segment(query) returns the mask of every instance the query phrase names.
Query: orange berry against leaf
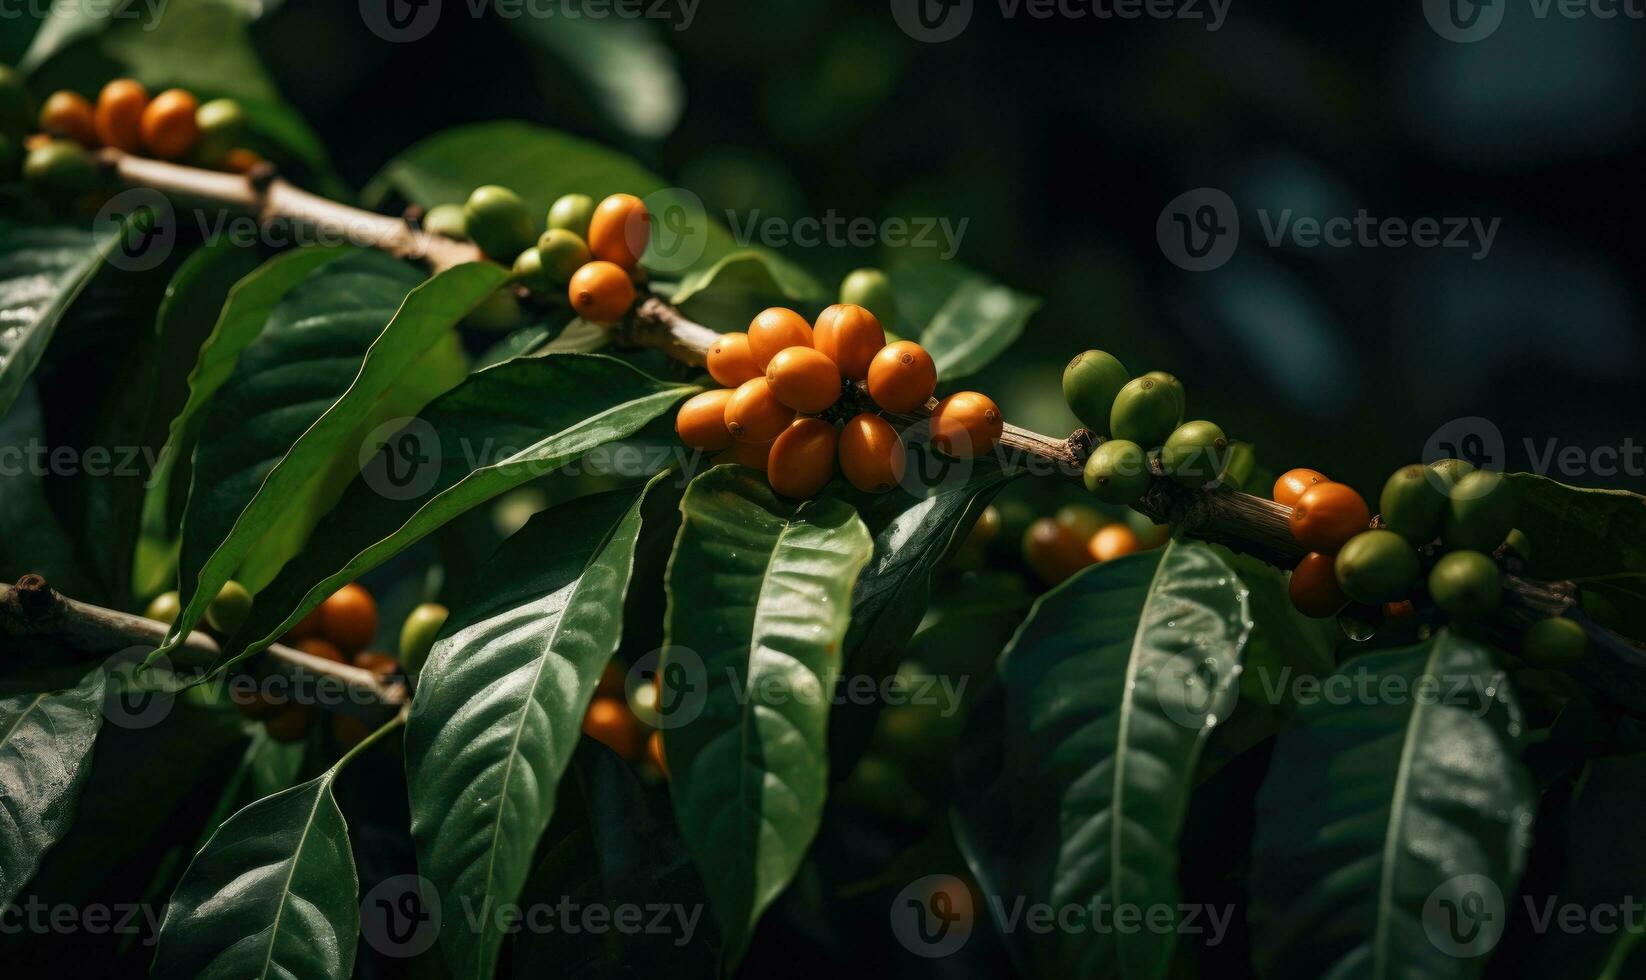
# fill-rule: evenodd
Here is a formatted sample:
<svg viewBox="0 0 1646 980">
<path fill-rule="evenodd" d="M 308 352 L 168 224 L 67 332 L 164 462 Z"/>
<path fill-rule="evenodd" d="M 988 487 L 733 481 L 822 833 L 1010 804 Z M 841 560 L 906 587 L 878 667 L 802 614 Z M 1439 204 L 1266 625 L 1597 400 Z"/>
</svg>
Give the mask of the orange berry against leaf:
<svg viewBox="0 0 1646 980">
<path fill-rule="evenodd" d="M 348 659 L 335 643 L 328 639 L 317 637 L 313 637 L 296 642 L 293 647 L 301 652 L 323 659 L 338 663 L 347 663 Z"/>
<path fill-rule="evenodd" d="M 365 651 L 354 655 L 353 660 L 353 665 L 371 672 L 381 679 L 389 679 L 402 672 L 400 662 L 394 657 L 386 653 L 378 651 Z"/>
<path fill-rule="evenodd" d="M 249 174 L 265 162 L 263 158 L 252 150 L 244 148 L 236 148 L 230 150 L 223 158 L 222 165 L 226 170 L 240 174 Z"/>
<path fill-rule="evenodd" d="M 153 155 L 162 159 L 175 160 L 186 156 L 193 148 L 199 137 L 199 130 L 196 115 L 199 108 L 198 100 L 193 94 L 181 89 L 170 89 L 155 96 L 142 113 L 140 127 L 142 142 Z"/>
<path fill-rule="evenodd" d="M 783 403 L 799 412 L 810 414 L 821 413 L 839 399 L 841 392 L 841 375 L 836 365 L 829 357 L 811 347 L 790 347 L 780 352 L 769 361 L 766 370 L 766 377 L 776 397 Z"/>
<path fill-rule="evenodd" d="M 904 446 L 896 430 L 885 420 L 876 415 L 863 412 L 847 422 L 840 435 L 839 458 L 842 471 L 853 486 L 865 492 L 878 493 L 889 491 L 901 481 L 905 466 Z"/>
<path fill-rule="evenodd" d="M 877 405 L 887 411 L 898 413 L 912 412 L 925 404 L 935 390 L 937 379 L 936 366 L 929 354 L 918 344 L 910 341 L 899 341 L 883 347 L 871 361 L 867 377 L 869 393 Z"/>
<path fill-rule="evenodd" d="M 1088 551 L 1094 561 L 1103 562 L 1139 551 L 1141 547 L 1140 539 L 1130 526 L 1122 522 L 1114 522 L 1099 529 L 1088 539 Z"/>
<path fill-rule="evenodd" d="M 78 93 L 67 90 L 60 90 L 49 96 L 41 106 L 38 125 L 42 131 L 68 138 L 88 147 L 98 146 L 94 109 L 90 102 Z"/>
<path fill-rule="evenodd" d="M 620 193 L 608 196 L 596 207 L 590 220 L 587 243 L 592 254 L 598 259 L 614 263 L 626 269 L 631 269 L 637 265 L 648 244 L 650 232 L 650 216 L 643 202 L 633 195 Z"/>
<path fill-rule="evenodd" d="M 764 371 L 773 357 L 785 349 L 792 347 L 814 347 L 812 329 L 798 313 L 786 308 L 773 307 L 762 311 L 754 317 L 747 332 L 748 342 L 756 365 Z"/>
<path fill-rule="evenodd" d="M 1366 528 L 1370 520 L 1368 505 L 1352 488 L 1344 484 L 1327 482 L 1314 485 L 1297 498 L 1290 516 L 1290 528 L 1296 541 L 1310 551 L 1333 554 L 1347 541 Z"/>
<path fill-rule="evenodd" d="M 1272 499 L 1287 507 L 1293 507 L 1300 496 L 1311 487 L 1317 484 L 1331 482 L 1325 475 L 1315 470 L 1306 468 L 1294 468 L 1282 474 L 1276 481 L 1273 488 Z"/>
<path fill-rule="evenodd" d="M 816 321 L 813 333 L 815 346 L 836 364 L 842 376 L 853 380 L 863 380 L 867 378 L 869 367 L 874 357 L 886 344 L 885 333 L 878 319 L 865 307 L 849 304 L 835 304 L 824 309 Z"/>
<path fill-rule="evenodd" d="M 750 346 L 748 335 L 742 332 L 730 332 L 721 335 L 707 353 L 707 370 L 717 383 L 730 388 L 734 388 L 746 381 L 761 375 L 763 371 L 755 362 Z"/>
<path fill-rule="evenodd" d="M 603 743 L 624 758 L 634 760 L 642 751 L 642 736 L 638 722 L 622 700 L 615 698 L 595 698 L 590 702 L 582 726 L 583 733 Z"/>
<path fill-rule="evenodd" d="M 1302 559 L 1292 573 L 1288 588 L 1290 598 L 1295 608 L 1306 616 L 1321 618 L 1333 616 L 1349 602 L 1349 598 L 1342 590 L 1336 577 L 1334 556 L 1312 551 Z"/>
<path fill-rule="evenodd" d="M 931 417 L 931 436 L 933 445 L 941 452 L 957 458 L 972 458 L 989 453 L 998 443 L 1003 432 L 1004 424 L 1000 411 L 993 401 L 981 393 L 967 391 L 956 393 L 940 400 Z"/>
<path fill-rule="evenodd" d="M 675 428 L 682 441 L 691 448 L 709 451 L 725 449 L 732 444 L 732 434 L 727 428 L 726 409 L 734 394 L 733 389 L 713 389 L 694 396 L 683 403 L 677 414 Z"/>
<path fill-rule="evenodd" d="M 669 773 L 664 752 L 662 730 L 654 730 L 647 738 L 647 755 L 648 759 L 661 775 L 668 779 Z"/>
<path fill-rule="evenodd" d="M 568 285 L 568 297 L 572 306 L 582 318 L 598 324 L 609 324 L 619 322 L 635 302 L 636 292 L 628 272 L 621 266 L 611 262 L 597 260 L 585 264 L 572 275 Z"/>
<path fill-rule="evenodd" d="M 1087 540 L 1070 526 L 1048 517 L 1035 520 L 1024 533 L 1023 554 L 1025 561 L 1040 579 L 1049 585 L 1056 585 L 1092 563 Z"/>
<path fill-rule="evenodd" d="M 317 606 L 304 615 L 302 619 L 288 630 L 284 638 L 288 643 L 321 636 L 323 629 L 323 618 L 321 608 Z"/>
<path fill-rule="evenodd" d="M 774 490 L 784 496 L 797 499 L 813 498 L 835 474 L 839 433 L 833 424 L 817 418 L 801 418 L 796 420 L 777 437 L 772 446 L 767 467 L 768 481 Z"/>
<path fill-rule="evenodd" d="M 365 588 L 356 583 L 350 583 L 337 590 L 321 604 L 324 635 L 346 653 L 352 654 L 361 650 L 370 644 L 377 631 L 378 613 L 375 601 Z"/>
<path fill-rule="evenodd" d="M 745 382 L 734 391 L 725 406 L 724 421 L 733 438 L 739 442 L 766 443 L 778 437 L 794 419 L 795 411 L 777 399 L 767 379 L 763 376 Z"/>
<path fill-rule="evenodd" d="M 730 448 L 714 461 L 718 463 L 733 463 L 766 472 L 768 468 L 770 454 L 775 440 L 762 443 L 733 442 Z"/>
<path fill-rule="evenodd" d="M 150 101 L 148 90 L 140 83 L 128 77 L 109 82 L 100 92 L 95 110 L 95 124 L 97 135 L 103 144 L 128 152 L 138 152 L 142 146 L 141 119 Z"/>
</svg>

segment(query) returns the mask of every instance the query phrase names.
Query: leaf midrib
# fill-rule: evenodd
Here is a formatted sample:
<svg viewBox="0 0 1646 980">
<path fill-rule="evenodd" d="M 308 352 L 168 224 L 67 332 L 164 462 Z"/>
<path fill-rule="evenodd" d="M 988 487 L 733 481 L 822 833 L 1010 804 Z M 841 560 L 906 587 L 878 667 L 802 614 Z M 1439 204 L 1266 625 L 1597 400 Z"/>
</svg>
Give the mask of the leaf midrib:
<svg viewBox="0 0 1646 980">
<path fill-rule="evenodd" d="M 275 916 L 270 928 L 270 936 L 264 964 L 258 976 L 266 979 L 272 960 L 273 950 L 277 941 L 284 913 L 291 895 L 291 885 L 314 823 L 322 798 L 330 793 L 331 782 L 339 769 L 334 766 L 322 778 L 316 792 L 315 798 L 292 858 Z"/>
</svg>

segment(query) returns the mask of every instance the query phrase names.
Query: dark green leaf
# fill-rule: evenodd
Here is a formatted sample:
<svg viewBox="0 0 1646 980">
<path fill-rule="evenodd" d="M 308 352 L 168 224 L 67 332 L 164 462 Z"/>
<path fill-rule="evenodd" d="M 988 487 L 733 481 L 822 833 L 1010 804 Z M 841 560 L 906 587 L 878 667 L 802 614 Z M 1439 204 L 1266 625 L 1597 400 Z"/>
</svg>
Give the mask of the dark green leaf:
<svg viewBox="0 0 1646 980">
<path fill-rule="evenodd" d="M 85 230 L 56 227 L 36 227 L 0 220 L 0 319 L 7 327 L 0 335 L 0 416 L 4 415 L 15 401 L 24 383 L 37 367 L 63 315 L 120 239 L 113 233 L 100 242 Z"/>
<path fill-rule="evenodd" d="M 100 588 L 84 569 L 74 541 L 53 510 L 46 494 L 46 475 L 39 466 L 32 464 L 0 468 L 0 562 L 0 581 L 9 583 L 28 573 L 41 574 L 60 591 L 92 602 L 100 597 Z M 0 418 L 0 452 L 15 460 L 31 460 L 46 449 L 43 417 L 34 385 L 26 386 L 7 414 Z"/>
<path fill-rule="evenodd" d="M 1646 569 L 1646 497 L 1626 491 L 1576 488 L 1530 473 L 1509 474 L 1517 505 L 1516 525 L 1529 537 L 1533 552 L 1532 566 L 1539 577 L 1553 579 L 1595 577 Z"/>
<path fill-rule="evenodd" d="M 905 331 L 920 327 L 919 340 L 937 363 L 939 378 L 946 382 L 977 372 L 1007 349 L 1020 336 L 1029 317 L 1039 308 L 1040 300 L 1001 285 L 954 262 L 928 259 L 902 262 L 891 269 L 894 291 Z"/>
<path fill-rule="evenodd" d="M 647 19 L 595 19 L 577 16 L 569 17 L 509 17 L 506 22 L 517 33 L 566 66 L 588 94 L 598 116 L 621 133 L 646 140 L 659 140 L 673 130 L 685 105 L 685 91 L 671 52 L 656 36 L 657 28 Z"/>
<path fill-rule="evenodd" d="M 807 278 L 797 276 L 792 267 L 774 262 L 764 252 L 738 251 L 724 257 L 709 267 L 683 278 L 670 300 L 693 320 L 728 330 L 741 330 L 763 309 L 773 306 L 788 306 L 815 298 L 816 286 Z"/>
</svg>

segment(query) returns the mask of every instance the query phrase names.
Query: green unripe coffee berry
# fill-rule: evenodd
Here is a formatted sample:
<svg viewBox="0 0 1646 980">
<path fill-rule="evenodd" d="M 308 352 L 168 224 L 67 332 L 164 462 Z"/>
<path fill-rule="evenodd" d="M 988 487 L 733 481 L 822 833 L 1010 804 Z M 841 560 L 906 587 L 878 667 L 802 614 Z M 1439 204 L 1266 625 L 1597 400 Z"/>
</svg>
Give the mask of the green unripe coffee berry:
<svg viewBox="0 0 1646 980">
<path fill-rule="evenodd" d="M 1110 522 L 1104 515 L 1090 506 L 1072 504 L 1061 507 L 1054 515 L 1054 520 L 1059 524 L 1071 530 L 1083 540 L 1087 540 L 1101 528 Z"/>
<path fill-rule="evenodd" d="M 564 229 L 550 229 L 539 237 L 537 247 L 544 270 L 557 286 L 565 286 L 577 270 L 593 258 L 585 241 L 575 233 Z"/>
<path fill-rule="evenodd" d="M 1116 395 L 1132 377 L 1122 363 L 1112 355 L 1100 350 L 1087 350 L 1073 358 L 1065 368 L 1062 377 L 1062 389 L 1067 404 L 1081 423 L 1098 435 L 1107 437 L 1109 433 L 1110 415 Z"/>
<path fill-rule="evenodd" d="M 1443 496 L 1448 496 L 1459 480 L 1476 470 L 1473 464 L 1461 459 L 1447 458 L 1428 463 L 1428 469 L 1438 482 L 1438 489 Z"/>
<path fill-rule="evenodd" d="M 1479 551 L 1463 550 L 1444 554 L 1430 571 L 1428 582 L 1429 591 L 1440 608 L 1451 615 L 1466 618 L 1481 618 L 1491 614 L 1499 602 L 1502 586 L 1501 573 L 1492 559 Z"/>
<path fill-rule="evenodd" d="M 1504 540 L 1515 523 L 1516 511 L 1513 487 L 1499 472 L 1477 471 L 1463 476 L 1451 490 L 1443 531 L 1443 542 L 1448 549 L 1467 549 L 1485 552 L 1494 551 Z"/>
<path fill-rule="evenodd" d="M 509 263 L 524 250 L 533 246 L 536 236 L 534 224 L 524 203 L 512 190 L 496 185 L 483 185 L 472 192 L 464 207 L 466 233 L 487 256 L 497 261 Z"/>
<path fill-rule="evenodd" d="M 839 292 L 839 303 L 862 306 L 873 313 L 884 329 L 890 331 L 895 327 L 898 319 L 896 304 L 890 281 L 884 272 L 876 268 L 861 268 L 848 273 L 842 280 Z"/>
<path fill-rule="evenodd" d="M 510 330 L 519 325 L 523 319 L 523 313 L 512 287 L 506 285 L 491 294 L 464 318 L 464 325 L 477 330 L 499 332 Z"/>
<path fill-rule="evenodd" d="M 1508 551 L 1519 557 L 1525 564 L 1530 565 L 1533 559 L 1533 549 L 1530 541 L 1526 534 L 1517 527 L 1509 531 L 1504 543 Z"/>
<path fill-rule="evenodd" d="M 1164 371 L 1150 371 L 1142 376 L 1153 380 L 1169 389 L 1175 397 L 1179 419 L 1183 417 L 1186 412 L 1186 392 L 1181 382 L 1176 376 Z"/>
<path fill-rule="evenodd" d="M 428 232 L 456 239 L 464 240 L 468 239 L 464 206 L 457 204 L 441 204 L 430 209 L 425 215 L 422 222 L 423 229 Z"/>
<path fill-rule="evenodd" d="M 547 293 L 554 291 L 557 285 L 544 268 L 539 249 L 534 247 L 521 252 L 514 261 L 512 269 L 515 280 L 534 292 Z"/>
<path fill-rule="evenodd" d="M 1125 384 L 1116 395 L 1110 417 L 1110 433 L 1114 438 L 1130 440 L 1146 448 L 1159 447 L 1178 425 L 1181 419 L 1176 397 L 1169 388 L 1152 378 L 1140 377 Z"/>
<path fill-rule="evenodd" d="M 415 676 L 424 664 L 440 630 L 448 618 L 449 612 L 445 606 L 433 603 L 424 603 L 414 608 L 403 624 L 399 638 L 400 661 L 408 674 Z"/>
<path fill-rule="evenodd" d="M 35 125 L 37 117 L 35 104 L 20 73 L 10 66 L 0 65 L 0 132 L 15 135 L 23 133 Z"/>
<path fill-rule="evenodd" d="M 180 594 L 174 590 L 157 595 L 147 606 L 144 613 L 144 617 L 153 620 L 163 622 L 169 625 L 174 623 L 181 612 Z"/>
<path fill-rule="evenodd" d="M 1426 544 L 1439 536 L 1447 503 L 1430 469 L 1420 464 L 1412 464 L 1395 471 L 1386 482 L 1379 499 L 1379 510 L 1385 526 L 1414 544 Z"/>
<path fill-rule="evenodd" d="M 1118 505 L 1128 505 L 1139 499 L 1150 487 L 1152 479 L 1146 451 L 1136 443 L 1128 440 L 1113 439 L 1104 442 L 1096 447 L 1084 467 L 1084 482 L 1088 490 L 1105 502 Z"/>
<path fill-rule="evenodd" d="M 213 162 L 222 160 L 230 151 L 243 144 L 250 127 L 249 117 L 240 103 L 232 99 L 220 98 L 203 103 L 196 111 L 196 122 L 199 134 L 195 149 L 196 154 L 202 161 Z"/>
<path fill-rule="evenodd" d="M 1522 653 L 1530 663 L 1536 666 L 1554 668 L 1568 667 L 1582 660 L 1588 648 L 1588 639 L 1582 627 L 1573 620 L 1562 617 L 1552 617 L 1541 620 L 1528 629 L 1522 639 Z"/>
<path fill-rule="evenodd" d="M 1161 461 L 1163 470 L 1180 484 L 1191 487 L 1205 487 L 1218 479 L 1228 461 L 1229 441 L 1221 428 L 1211 421 L 1197 420 L 1182 424 L 1172 431 L 1162 446 Z"/>
<path fill-rule="evenodd" d="M 223 635 L 233 634 L 243 623 L 249 615 L 253 604 L 253 597 L 240 583 L 230 580 L 224 584 L 208 606 L 205 618 L 210 627 Z"/>
<path fill-rule="evenodd" d="M 585 241 L 588 239 L 590 223 L 597 204 L 589 195 L 572 193 L 564 195 L 555 201 L 548 212 L 546 225 L 547 229 L 568 231 Z"/>
<path fill-rule="evenodd" d="M 54 140 L 29 152 L 23 166 L 24 177 L 44 191 L 66 194 L 83 193 L 95 185 L 96 173 L 95 164 L 88 152 L 76 143 L 64 140 Z"/>
<path fill-rule="evenodd" d="M 1369 604 L 1391 602 L 1405 597 L 1416 583 L 1420 572 L 1419 560 L 1415 550 L 1405 538 L 1393 531 L 1380 529 L 1361 532 L 1345 543 L 1336 557 L 1334 566 L 1338 583 L 1346 594 L 1356 601 Z"/>
</svg>

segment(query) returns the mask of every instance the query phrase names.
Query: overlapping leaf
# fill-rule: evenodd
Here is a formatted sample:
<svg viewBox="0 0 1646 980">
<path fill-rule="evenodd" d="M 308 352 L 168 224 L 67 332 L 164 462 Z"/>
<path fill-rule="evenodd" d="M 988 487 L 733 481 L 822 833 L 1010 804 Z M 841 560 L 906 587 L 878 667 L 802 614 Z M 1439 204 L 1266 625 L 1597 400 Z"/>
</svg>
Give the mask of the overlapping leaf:
<svg viewBox="0 0 1646 980">
<path fill-rule="evenodd" d="M 0 321 L 7 325 L 0 337 L 0 416 L 5 415 L 39 362 L 56 328 L 68 308 L 117 244 L 119 236 L 112 234 L 100 240 L 85 230 L 60 227 L 36 227 L 0 220 Z"/>
<path fill-rule="evenodd" d="M 921 328 L 918 340 L 931 354 L 937 365 L 940 378 L 947 382 L 977 372 L 1007 349 L 1021 334 L 1029 318 L 1040 305 L 1040 300 L 1011 289 L 951 261 L 913 260 L 896 264 L 891 274 L 903 329 Z"/>
</svg>

